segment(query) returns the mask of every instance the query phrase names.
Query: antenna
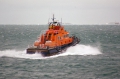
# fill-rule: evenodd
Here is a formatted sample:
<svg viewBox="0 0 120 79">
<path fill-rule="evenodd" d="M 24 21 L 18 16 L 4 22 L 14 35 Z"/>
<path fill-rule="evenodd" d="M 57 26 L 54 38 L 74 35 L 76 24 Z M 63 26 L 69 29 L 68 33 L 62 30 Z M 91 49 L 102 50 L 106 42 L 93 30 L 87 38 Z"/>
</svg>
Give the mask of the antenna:
<svg viewBox="0 0 120 79">
<path fill-rule="evenodd" d="M 61 25 L 62 23 L 62 17 L 61 19 Z"/>
<path fill-rule="evenodd" d="M 54 19 L 54 13 L 53 16 L 52 21 L 54 22 L 55 17 Z"/>
<path fill-rule="evenodd" d="M 48 18 L 48 25 L 49 23 L 49 19 L 51 18 Z"/>
</svg>

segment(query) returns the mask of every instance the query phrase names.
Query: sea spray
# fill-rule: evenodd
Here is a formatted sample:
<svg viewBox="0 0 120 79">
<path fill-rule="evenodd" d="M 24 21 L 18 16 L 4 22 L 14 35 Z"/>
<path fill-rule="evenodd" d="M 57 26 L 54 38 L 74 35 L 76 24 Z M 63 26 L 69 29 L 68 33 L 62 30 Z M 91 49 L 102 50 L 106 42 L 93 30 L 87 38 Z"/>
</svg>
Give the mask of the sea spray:
<svg viewBox="0 0 120 79">
<path fill-rule="evenodd" d="M 45 59 L 41 56 L 42 55 L 37 53 L 33 54 L 26 54 L 26 50 L 22 51 L 12 50 L 6 50 L 4 51 L 0 51 L 0 57 L 7 57 L 20 58 L 33 59 Z"/>
<path fill-rule="evenodd" d="M 72 46 L 67 49 L 67 50 L 62 53 L 61 54 L 49 57 L 42 57 L 41 54 L 35 53 L 37 54 L 26 54 L 26 51 L 25 50 L 23 51 L 12 50 L 8 50 L 0 51 L 0 57 L 4 57 L 3 56 L 7 57 L 20 58 L 35 59 L 42 59 L 51 58 L 55 58 L 61 56 L 76 55 L 84 55 L 82 56 L 91 55 L 97 55 L 102 54 L 98 48 L 97 47 L 93 47 L 89 45 L 85 45 L 77 44 L 76 46 Z"/>
<path fill-rule="evenodd" d="M 96 47 L 95 47 L 88 45 L 82 45 L 78 44 L 78 45 L 71 47 L 67 49 L 66 53 L 68 53 L 68 55 L 85 55 L 83 56 L 88 55 L 95 55 L 102 54 L 98 48 Z"/>
</svg>

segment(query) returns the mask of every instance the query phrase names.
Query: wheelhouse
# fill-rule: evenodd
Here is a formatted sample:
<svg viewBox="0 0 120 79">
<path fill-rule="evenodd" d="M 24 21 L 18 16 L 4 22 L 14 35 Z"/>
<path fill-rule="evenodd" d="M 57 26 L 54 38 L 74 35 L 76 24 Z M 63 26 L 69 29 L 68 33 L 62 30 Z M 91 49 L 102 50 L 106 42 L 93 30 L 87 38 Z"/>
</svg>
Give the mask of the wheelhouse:
<svg viewBox="0 0 120 79">
<path fill-rule="evenodd" d="M 49 29 L 58 30 L 61 28 L 61 24 L 60 23 L 55 21 L 56 22 L 53 22 L 49 23 L 49 28 L 48 26 Z"/>
</svg>

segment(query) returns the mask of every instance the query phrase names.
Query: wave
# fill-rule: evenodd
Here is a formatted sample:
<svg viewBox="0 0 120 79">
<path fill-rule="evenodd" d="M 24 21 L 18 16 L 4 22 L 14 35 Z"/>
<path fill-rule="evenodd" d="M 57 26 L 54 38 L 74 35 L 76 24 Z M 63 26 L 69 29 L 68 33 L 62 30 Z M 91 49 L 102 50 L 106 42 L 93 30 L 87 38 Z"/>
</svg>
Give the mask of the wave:
<svg viewBox="0 0 120 79">
<path fill-rule="evenodd" d="M 69 47 L 66 51 L 61 54 L 49 57 L 42 57 L 41 54 L 35 53 L 37 54 L 26 54 L 26 50 L 21 51 L 13 50 L 8 50 L 0 51 L 0 57 L 5 57 L 3 56 L 8 57 L 19 58 L 34 59 L 43 59 L 50 58 L 54 58 L 62 56 L 75 55 L 81 55 L 85 56 L 90 55 L 97 55 L 102 54 L 99 48 L 98 47 L 94 47 L 89 45 L 82 45 L 78 44 L 75 46 Z"/>
</svg>

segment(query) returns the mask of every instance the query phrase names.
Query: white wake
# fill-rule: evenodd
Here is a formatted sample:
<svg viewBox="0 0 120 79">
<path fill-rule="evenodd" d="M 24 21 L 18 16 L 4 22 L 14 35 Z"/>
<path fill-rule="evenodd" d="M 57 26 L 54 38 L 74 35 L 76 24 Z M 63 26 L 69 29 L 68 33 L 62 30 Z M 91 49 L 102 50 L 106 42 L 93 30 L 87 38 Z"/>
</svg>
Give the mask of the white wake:
<svg viewBox="0 0 120 79">
<path fill-rule="evenodd" d="M 20 58 L 35 59 L 40 59 L 53 58 L 61 56 L 76 55 L 84 55 L 82 56 L 91 55 L 97 55 L 102 54 L 99 48 L 98 47 L 94 47 L 89 45 L 82 45 L 78 44 L 78 45 L 68 48 L 66 51 L 61 54 L 49 57 L 42 57 L 41 54 L 36 54 L 38 53 L 34 54 L 26 54 L 26 51 L 25 50 L 21 51 L 13 50 L 8 50 L 0 51 L 0 57 L 7 57 Z"/>
</svg>

